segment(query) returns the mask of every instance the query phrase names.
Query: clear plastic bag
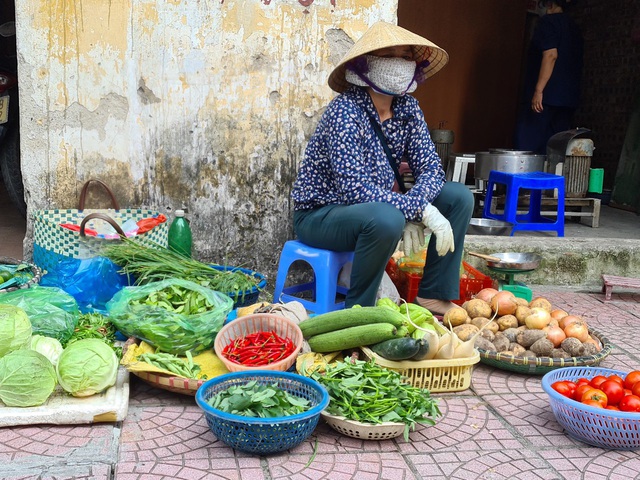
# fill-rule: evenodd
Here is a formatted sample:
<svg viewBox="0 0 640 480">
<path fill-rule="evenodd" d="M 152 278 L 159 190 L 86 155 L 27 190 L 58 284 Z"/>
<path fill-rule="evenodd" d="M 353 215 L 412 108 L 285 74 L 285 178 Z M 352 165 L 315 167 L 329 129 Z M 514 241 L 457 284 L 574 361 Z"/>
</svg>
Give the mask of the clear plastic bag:
<svg viewBox="0 0 640 480">
<path fill-rule="evenodd" d="M 32 325 L 32 333 L 57 339 L 63 344 L 71 338 L 77 324 L 80 312 L 76 300 L 60 288 L 35 285 L 26 289 L 22 289 L 0 294 L 0 303 L 13 305 L 22 308 L 26 313 Z"/>
<path fill-rule="evenodd" d="M 116 326 L 121 333 L 141 339 L 162 351 L 178 355 L 184 354 L 188 351 L 195 353 L 212 347 L 216 335 L 233 306 L 233 300 L 225 294 L 201 286 L 193 282 L 179 279 L 168 279 L 140 286 L 126 287 L 119 291 L 106 305 L 110 321 Z M 138 303 L 155 293 L 172 286 L 196 292 L 204 297 L 212 306 L 209 310 L 194 315 L 179 313 L 161 306 Z"/>
</svg>

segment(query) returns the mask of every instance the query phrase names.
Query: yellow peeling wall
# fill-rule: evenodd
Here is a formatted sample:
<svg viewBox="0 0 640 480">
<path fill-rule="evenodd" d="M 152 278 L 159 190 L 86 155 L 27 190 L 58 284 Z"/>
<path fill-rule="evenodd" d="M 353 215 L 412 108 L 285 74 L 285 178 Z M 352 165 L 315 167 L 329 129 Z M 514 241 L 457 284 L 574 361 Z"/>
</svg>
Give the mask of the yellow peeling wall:
<svg viewBox="0 0 640 480">
<path fill-rule="evenodd" d="M 75 207 L 80 187 L 89 178 L 100 178 L 112 187 L 122 206 L 148 206 L 165 213 L 186 206 L 192 222 L 196 255 L 203 260 L 250 266 L 273 276 L 281 244 L 292 236 L 290 191 L 304 147 L 332 93 L 326 84 L 326 77 L 356 37 L 377 20 L 396 21 L 397 0 L 16 0 L 20 86 L 22 168 L 29 209 Z M 29 240 L 32 225 L 30 221 L 25 253 L 30 253 Z"/>
</svg>

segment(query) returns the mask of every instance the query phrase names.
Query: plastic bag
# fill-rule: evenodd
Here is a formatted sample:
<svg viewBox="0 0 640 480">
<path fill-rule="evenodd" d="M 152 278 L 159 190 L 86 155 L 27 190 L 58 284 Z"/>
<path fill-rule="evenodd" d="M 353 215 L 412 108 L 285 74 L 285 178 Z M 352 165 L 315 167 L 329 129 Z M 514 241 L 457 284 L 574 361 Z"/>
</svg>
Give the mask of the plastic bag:
<svg viewBox="0 0 640 480">
<path fill-rule="evenodd" d="M 26 313 L 32 325 L 32 333 L 57 339 L 64 344 L 69 340 L 75 330 L 80 312 L 77 303 L 74 298 L 60 288 L 36 285 L 29 288 L 0 294 L 0 303 L 13 305 L 22 308 Z"/>
<path fill-rule="evenodd" d="M 233 300 L 225 294 L 208 289 L 190 281 L 179 279 L 169 279 L 140 286 L 126 287 L 119 291 L 106 305 L 110 321 L 124 334 L 140 339 L 163 351 L 177 355 L 185 354 L 188 350 L 195 353 L 212 347 L 216 335 L 233 306 Z M 213 305 L 211 309 L 195 315 L 186 315 L 160 306 L 137 303 L 153 294 L 172 286 L 197 292 Z"/>
<path fill-rule="evenodd" d="M 396 286 L 385 270 L 376 294 L 376 300 L 383 298 L 390 298 L 396 303 L 400 301 L 400 295 Z M 348 262 L 342 269 L 339 274 L 338 285 L 348 288 L 350 287 L 350 279 L 352 264 Z"/>
<path fill-rule="evenodd" d="M 43 276 L 40 282 L 40 286 L 47 286 L 58 287 L 74 297 L 82 313 L 106 313 L 106 303 L 120 290 L 124 287 L 131 284 L 127 276 L 118 273 L 121 268 L 105 257 L 95 257 L 83 260 L 77 259 L 71 259 L 60 262 L 58 269 Z"/>
</svg>

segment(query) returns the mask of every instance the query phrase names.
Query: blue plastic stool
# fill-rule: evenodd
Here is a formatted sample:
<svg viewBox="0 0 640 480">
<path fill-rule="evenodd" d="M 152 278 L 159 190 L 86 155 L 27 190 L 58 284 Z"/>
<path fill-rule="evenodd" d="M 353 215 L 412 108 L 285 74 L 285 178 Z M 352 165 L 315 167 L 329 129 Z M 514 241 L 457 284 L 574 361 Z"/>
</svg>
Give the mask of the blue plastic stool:
<svg viewBox="0 0 640 480">
<path fill-rule="evenodd" d="M 487 218 L 505 221 L 513 224 L 512 237 L 517 230 L 542 231 L 556 231 L 559 237 L 564 237 L 565 185 L 565 180 L 563 176 L 540 172 L 534 172 L 518 174 L 508 173 L 492 170 L 489 175 L 485 200 L 483 216 Z M 541 200 L 543 190 L 550 190 L 557 189 L 557 219 L 541 216 Z M 506 191 L 504 212 L 500 214 L 491 212 L 492 199 L 495 184 L 506 184 Z M 530 189 L 530 201 L 528 214 L 517 214 L 518 200 L 520 189 Z"/>
<path fill-rule="evenodd" d="M 353 261 L 353 252 L 338 252 L 311 247 L 297 240 L 292 240 L 285 243 L 280 257 L 274 294 L 274 302 L 299 301 L 307 310 L 316 314 L 324 313 L 344 308 L 344 301 L 336 303 L 336 296 L 339 293 L 346 296 L 348 289 L 338 285 L 338 276 L 343 266 Z M 297 260 L 305 261 L 312 267 L 315 277 L 314 281 L 285 287 L 285 283 L 287 278 L 290 266 Z M 295 296 L 294 294 L 312 290 L 314 300 L 312 301 Z"/>
</svg>

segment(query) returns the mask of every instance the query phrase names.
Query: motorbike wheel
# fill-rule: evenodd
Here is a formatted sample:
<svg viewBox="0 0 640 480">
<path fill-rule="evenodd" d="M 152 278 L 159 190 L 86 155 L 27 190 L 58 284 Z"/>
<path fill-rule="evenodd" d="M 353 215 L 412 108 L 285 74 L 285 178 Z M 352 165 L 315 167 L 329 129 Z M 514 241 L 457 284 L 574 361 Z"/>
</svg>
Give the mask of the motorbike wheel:
<svg viewBox="0 0 640 480">
<path fill-rule="evenodd" d="M 24 218 L 26 218 L 27 208 L 24 196 L 24 191 L 20 163 L 19 134 L 18 128 L 12 128 L 7 134 L 0 147 L 0 168 L 6 189 L 10 199 Z"/>
</svg>

